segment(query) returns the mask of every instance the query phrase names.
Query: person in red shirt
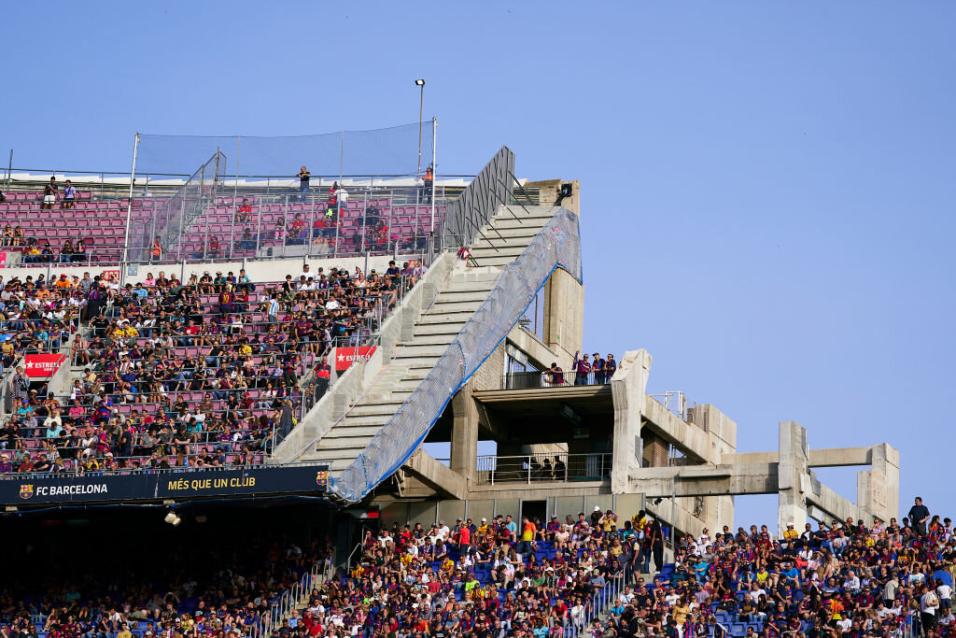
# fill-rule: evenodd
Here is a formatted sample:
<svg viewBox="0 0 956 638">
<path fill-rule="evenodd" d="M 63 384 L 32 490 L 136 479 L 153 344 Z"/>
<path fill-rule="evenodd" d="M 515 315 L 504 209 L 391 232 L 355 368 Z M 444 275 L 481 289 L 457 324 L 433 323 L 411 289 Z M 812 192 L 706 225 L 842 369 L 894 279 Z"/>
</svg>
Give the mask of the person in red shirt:
<svg viewBox="0 0 956 638">
<path fill-rule="evenodd" d="M 460 522 L 457 537 L 458 535 L 459 552 L 462 553 L 466 552 L 470 548 L 471 542 L 471 531 L 469 527 Z"/>
</svg>

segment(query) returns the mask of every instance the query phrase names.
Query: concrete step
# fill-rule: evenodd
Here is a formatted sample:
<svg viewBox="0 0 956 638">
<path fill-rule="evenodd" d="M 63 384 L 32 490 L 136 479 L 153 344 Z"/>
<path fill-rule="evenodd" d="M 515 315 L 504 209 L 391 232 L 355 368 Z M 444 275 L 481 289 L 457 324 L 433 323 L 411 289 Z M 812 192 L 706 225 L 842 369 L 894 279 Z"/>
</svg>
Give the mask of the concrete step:
<svg viewBox="0 0 956 638">
<path fill-rule="evenodd" d="M 353 428 L 377 428 L 384 424 L 388 417 L 384 415 L 369 415 L 361 416 L 348 413 L 343 420 L 338 423 L 334 429 L 342 427 Z"/>
<path fill-rule="evenodd" d="M 444 353 L 448 346 L 447 344 L 431 345 L 433 344 L 400 344 L 396 350 L 396 356 L 403 357 L 416 357 L 431 356 L 437 358 Z"/>
<path fill-rule="evenodd" d="M 371 404 L 362 403 L 352 408 L 348 413 L 349 416 L 391 416 L 401 405 L 403 401 L 388 401 L 390 402 L 369 403 Z"/>
<path fill-rule="evenodd" d="M 320 463 L 327 463 L 331 465 L 333 472 L 343 470 L 349 466 L 359 454 L 359 452 L 354 453 L 348 452 L 348 453 L 338 450 L 316 450 L 308 454 L 308 460 L 313 461 L 317 461 Z"/>
<path fill-rule="evenodd" d="M 446 347 L 452 342 L 457 331 L 452 333 L 436 334 L 435 333 L 415 336 L 412 341 L 397 343 L 398 347 L 439 346 Z"/>
<path fill-rule="evenodd" d="M 414 332 L 414 339 L 436 336 L 447 335 L 457 335 L 466 322 L 435 322 L 416 325 Z"/>
<path fill-rule="evenodd" d="M 506 257 L 517 258 L 526 249 L 526 245 L 518 246 L 494 247 L 488 246 L 476 248 L 472 251 L 472 256 L 481 263 L 482 260 L 487 257 Z"/>
<path fill-rule="evenodd" d="M 444 291 L 437 297 L 435 303 L 441 304 L 444 303 L 460 303 L 470 301 L 480 301 L 487 297 L 492 288 L 490 287 L 477 287 L 473 289 L 460 289 Z"/>
<path fill-rule="evenodd" d="M 331 432 L 318 443 L 317 449 L 325 450 L 342 449 L 363 450 L 367 445 L 372 436 L 353 436 L 349 435 L 333 436 Z M 333 432 L 338 429 L 334 427 Z"/>
<path fill-rule="evenodd" d="M 429 316 L 438 315 L 446 313 L 463 312 L 472 313 L 480 307 L 483 302 L 484 298 L 480 300 L 466 301 L 459 302 L 455 301 L 441 302 L 437 301 L 422 315 Z"/>
<path fill-rule="evenodd" d="M 315 461 L 329 464 L 329 470 L 334 474 L 340 472 L 348 467 L 355 458 L 335 458 L 331 459 L 318 456 L 317 452 L 311 451 L 302 455 L 302 460 L 311 461 Z"/>
<path fill-rule="evenodd" d="M 436 325 L 451 325 L 464 326 L 468 319 L 474 312 L 459 311 L 461 312 L 449 313 L 423 314 L 416 323 L 415 326 Z"/>
<path fill-rule="evenodd" d="M 542 228 L 551 220 L 552 214 L 544 214 L 528 216 L 515 211 L 518 216 L 518 220 L 506 213 L 503 215 L 498 215 L 493 219 L 491 224 L 488 224 L 482 227 L 481 231 L 486 237 L 490 237 L 494 236 L 494 229 L 501 231 L 505 229 Z"/>
<path fill-rule="evenodd" d="M 512 256 L 482 256 L 480 257 L 475 257 L 484 265 L 506 266 L 512 263 L 516 258 Z"/>
<path fill-rule="evenodd" d="M 329 440 L 333 438 L 348 437 L 356 437 L 371 438 L 379 431 L 384 420 L 379 417 L 362 417 L 376 419 L 376 423 L 367 425 L 357 425 L 353 421 L 345 420 L 336 425 L 322 440 Z"/>
</svg>

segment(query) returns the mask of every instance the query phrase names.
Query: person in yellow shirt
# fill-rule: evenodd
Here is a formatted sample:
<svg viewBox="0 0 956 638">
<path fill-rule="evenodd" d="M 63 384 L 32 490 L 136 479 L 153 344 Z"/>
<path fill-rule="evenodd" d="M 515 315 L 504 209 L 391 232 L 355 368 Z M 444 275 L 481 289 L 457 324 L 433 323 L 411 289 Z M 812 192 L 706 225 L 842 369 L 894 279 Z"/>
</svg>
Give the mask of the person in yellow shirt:
<svg viewBox="0 0 956 638">
<path fill-rule="evenodd" d="M 786 528 L 783 533 L 783 540 L 788 547 L 799 539 L 800 534 L 795 528 L 794 522 L 790 521 L 786 524 Z"/>
</svg>

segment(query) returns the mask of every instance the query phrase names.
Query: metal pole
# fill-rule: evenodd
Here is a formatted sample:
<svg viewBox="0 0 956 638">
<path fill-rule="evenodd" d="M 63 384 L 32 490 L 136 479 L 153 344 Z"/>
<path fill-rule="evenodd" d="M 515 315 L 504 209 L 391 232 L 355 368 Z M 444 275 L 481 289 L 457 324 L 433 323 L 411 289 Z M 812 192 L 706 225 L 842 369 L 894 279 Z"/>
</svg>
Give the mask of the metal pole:
<svg viewBox="0 0 956 638">
<path fill-rule="evenodd" d="M 120 270 L 121 272 L 121 285 L 125 280 L 125 266 L 128 259 L 129 241 L 133 198 L 136 169 L 138 154 L 138 148 L 140 141 L 140 135 L 137 131 L 134 136 L 134 142 L 130 177 L 129 198 L 127 210 L 124 244 L 123 258 Z M 11 162 L 12 160 L 12 150 L 11 152 Z"/>
<path fill-rule="evenodd" d="M 344 129 L 341 133 L 340 146 L 340 162 L 339 181 L 343 180 L 344 168 L 344 153 L 345 133 Z"/>
<path fill-rule="evenodd" d="M 11 147 L 9 154 L 8 167 L 6 179 L 6 184 L 5 188 L 9 191 L 10 186 L 12 179 L 12 168 L 14 151 Z"/>
<path fill-rule="evenodd" d="M 434 236 L 436 207 L 435 200 L 437 161 L 437 154 L 436 150 L 437 140 L 437 117 L 433 117 L 432 121 L 433 125 L 433 130 L 432 141 L 433 145 L 432 152 L 432 181 L 431 204 L 431 214 L 430 233 L 432 237 Z"/>
<path fill-rule="evenodd" d="M 366 250 L 367 220 L 368 196 L 369 192 L 367 188 L 365 192 L 362 220 L 362 228 L 361 251 L 363 254 Z"/>
</svg>

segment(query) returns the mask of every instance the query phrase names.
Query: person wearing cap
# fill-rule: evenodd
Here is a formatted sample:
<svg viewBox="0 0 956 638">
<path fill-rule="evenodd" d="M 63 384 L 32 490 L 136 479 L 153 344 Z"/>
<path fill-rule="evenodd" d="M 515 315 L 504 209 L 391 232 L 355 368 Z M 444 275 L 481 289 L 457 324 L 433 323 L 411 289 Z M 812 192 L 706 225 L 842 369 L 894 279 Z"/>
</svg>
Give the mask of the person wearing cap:
<svg viewBox="0 0 956 638">
<path fill-rule="evenodd" d="M 792 549 L 799 538 L 800 534 L 796 529 L 793 521 L 788 521 L 785 529 L 782 534 L 782 541 L 781 546 L 785 549 Z"/>
</svg>

